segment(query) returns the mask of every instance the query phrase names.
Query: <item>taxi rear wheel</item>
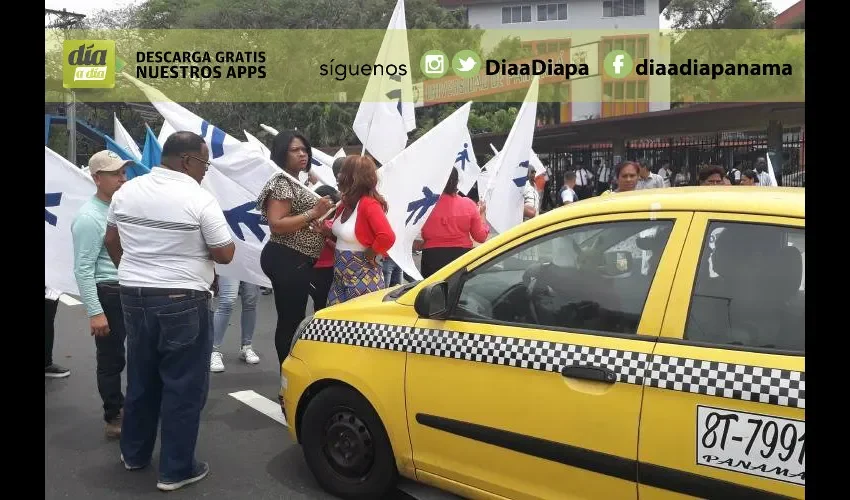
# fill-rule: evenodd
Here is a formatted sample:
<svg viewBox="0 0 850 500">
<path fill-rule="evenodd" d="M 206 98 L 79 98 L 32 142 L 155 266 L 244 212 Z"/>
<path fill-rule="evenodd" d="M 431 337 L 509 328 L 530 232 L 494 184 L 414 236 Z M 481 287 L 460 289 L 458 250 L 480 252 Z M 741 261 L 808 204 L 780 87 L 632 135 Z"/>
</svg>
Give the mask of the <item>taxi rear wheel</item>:
<svg viewBox="0 0 850 500">
<path fill-rule="evenodd" d="M 337 496 L 348 499 L 372 499 L 382 497 L 392 489 L 398 476 L 391 445 L 380 419 L 368 401 L 355 391 L 347 387 L 335 386 L 326 389 L 315 396 L 308 406 L 302 418 L 302 445 L 306 461 L 312 472 L 324 489 Z"/>
</svg>

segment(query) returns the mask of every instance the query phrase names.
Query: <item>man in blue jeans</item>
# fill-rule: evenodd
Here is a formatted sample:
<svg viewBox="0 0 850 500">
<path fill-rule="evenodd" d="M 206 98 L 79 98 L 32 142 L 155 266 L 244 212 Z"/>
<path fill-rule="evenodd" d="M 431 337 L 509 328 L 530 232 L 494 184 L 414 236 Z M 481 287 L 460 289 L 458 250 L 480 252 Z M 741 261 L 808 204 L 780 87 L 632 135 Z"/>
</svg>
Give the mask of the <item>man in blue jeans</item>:
<svg viewBox="0 0 850 500">
<path fill-rule="evenodd" d="M 162 165 L 152 168 L 150 173 L 127 182 L 114 195 L 108 212 L 105 242 L 110 257 L 117 267 L 127 338 L 127 389 L 120 445 L 122 462 L 127 470 L 142 469 L 150 463 L 157 435 L 157 425 L 161 420 L 161 442 L 158 489 L 172 491 L 201 480 L 208 475 L 209 465 L 194 458 L 201 412 L 206 402 L 209 385 L 209 365 L 213 336 L 210 288 L 215 278 L 214 263 L 231 263 L 235 249 L 223 212 L 214 197 L 200 186 L 209 164 L 209 150 L 201 136 L 182 130 L 171 135 L 162 148 Z"/>
</svg>

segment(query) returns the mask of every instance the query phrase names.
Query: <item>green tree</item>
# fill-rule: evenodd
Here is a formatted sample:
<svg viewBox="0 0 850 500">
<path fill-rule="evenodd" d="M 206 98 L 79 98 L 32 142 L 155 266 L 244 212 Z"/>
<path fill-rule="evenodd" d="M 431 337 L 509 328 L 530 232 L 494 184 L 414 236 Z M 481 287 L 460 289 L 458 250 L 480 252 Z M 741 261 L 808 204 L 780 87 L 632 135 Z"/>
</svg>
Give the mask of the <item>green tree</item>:
<svg viewBox="0 0 850 500">
<path fill-rule="evenodd" d="M 664 12 L 665 19 L 673 21 L 672 28 L 677 29 L 747 29 L 771 27 L 776 13 L 767 0 L 672 0 Z"/>
<path fill-rule="evenodd" d="M 214 37 L 217 29 L 385 29 L 397 0 L 148 0 L 135 6 L 100 11 L 86 20 L 85 28 L 94 30 L 137 29 L 197 29 L 210 30 L 207 36 Z M 280 129 L 297 128 L 304 131 L 316 146 L 352 145 L 359 142 L 350 128 L 359 103 L 202 102 L 204 88 L 211 89 L 214 82 L 196 84 L 198 102 L 180 104 L 242 140 L 243 128 L 263 139 L 258 124 L 265 123 Z M 434 0 L 406 0 L 405 6 L 413 80 L 419 80 L 418 54 L 438 46 L 449 53 L 468 47 L 481 53 L 480 42 L 483 31 L 469 28 L 461 10 L 445 10 Z M 474 103 L 470 118 L 471 132 L 507 132 L 513 123 L 519 103 Z M 417 128 L 411 135 L 411 140 L 420 137 L 464 103 L 453 103 L 417 109 Z M 491 53 L 510 59 L 530 55 L 517 39 L 505 39 Z M 318 54 L 301 54 L 291 70 L 299 74 L 326 61 L 318 61 Z M 134 137 L 143 138 L 144 123 L 129 115 L 120 118 Z M 161 80 L 156 87 L 168 96 L 172 86 L 188 84 L 179 80 Z M 133 52 L 133 40 L 117 41 L 119 54 Z M 348 47 L 335 47 L 328 53 L 341 54 L 336 60 L 344 60 Z M 115 83 L 122 88 L 132 88 L 132 84 L 120 78 Z M 525 92 L 517 92 L 510 100 L 522 100 Z M 155 40 L 148 39 L 145 46 L 155 46 Z M 453 30 L 449 36 L 436 30 Z M 138 102 L 147 103 L 140 92 Z M 351 42 L 352 48 L 364 49 Z M 149 125 L 157 128 L 161 121 Z M 77 98 L 85 100 L 82 91 Z M 541 109 L 543 114 L 552 112 Z"/>
<path fill-rule="evenodd" d="M 678 65 L 692 61 L 707 64 L 739 64 L 788 62 L 793 64 L 795 75 L 791 78 L 720 76 L 716 78 L 671 76 L 671 102 L 684 102 L 750 101 L 771 99 L 782 100 L 790 96 L 797 96 L 802 91 L 803 59 L 803 45 L 792 41 L 787 30 L 771 30 L 776 13 L 767 0 L 672 0 L 664 14 L 666 19 L 673 21 L 674 33 L 672 37 L 670 62 Z"/>
</svg>

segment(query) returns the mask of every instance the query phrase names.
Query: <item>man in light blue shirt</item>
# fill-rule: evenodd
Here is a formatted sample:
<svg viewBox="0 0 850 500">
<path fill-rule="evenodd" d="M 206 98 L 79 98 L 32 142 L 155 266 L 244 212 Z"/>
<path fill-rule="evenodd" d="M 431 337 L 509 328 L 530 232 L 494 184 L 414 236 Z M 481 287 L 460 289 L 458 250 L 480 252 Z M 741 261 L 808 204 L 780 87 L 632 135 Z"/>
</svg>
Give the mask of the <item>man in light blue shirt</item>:
<svg viewBox="0 0 850 500">
<path fill-rule="evenodd" d="M 94 154 L 89 161 L 89 169 L 97 188 L 95 195 L 78 212 L 71 226 L 74 250 L 74 271 L 81 298 L 89 316 L 91 332 L 96 344 L 97 384 L 103 404 L 107 438 L 120 438 L 124 399 L 121 383 L 121 374 L 125 366 L 125 329 L 118 284 L 118 273 L 104 245 L 108 209 L 113 195 L 126 180 L 125 169 L 130 162 L 123 160 L 113 152 L 105 150 Z"/>
</svg>

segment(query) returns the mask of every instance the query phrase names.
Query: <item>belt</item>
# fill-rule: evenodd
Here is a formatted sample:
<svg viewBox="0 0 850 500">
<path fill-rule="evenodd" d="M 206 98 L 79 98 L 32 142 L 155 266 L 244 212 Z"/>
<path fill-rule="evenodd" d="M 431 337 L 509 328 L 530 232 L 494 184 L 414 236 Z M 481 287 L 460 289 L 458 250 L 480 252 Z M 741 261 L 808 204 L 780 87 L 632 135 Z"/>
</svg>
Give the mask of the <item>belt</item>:
<svg viewBox="0 0 850 500">
<path fill-rule="evenodd" d="M 167 288 L 139 287 L 134 287 L 120 286 L 120 291 L 122 295 L 139 296 L 168 296 L 179 295 L 186 296 L 190 298 L 211 298 L 211 293 L 207 291 L 202 291 L 191 289 Z"/>
<path fill-rule="evenodd" d="M 96 283 L 96 288 L 100 291 L 117 293 L 121 290 L 118 282 L 106 281 L 108 282 L 102 282 Z"/>
</svg>

